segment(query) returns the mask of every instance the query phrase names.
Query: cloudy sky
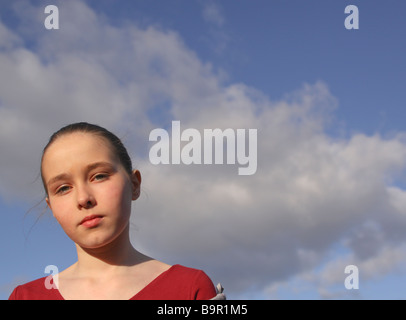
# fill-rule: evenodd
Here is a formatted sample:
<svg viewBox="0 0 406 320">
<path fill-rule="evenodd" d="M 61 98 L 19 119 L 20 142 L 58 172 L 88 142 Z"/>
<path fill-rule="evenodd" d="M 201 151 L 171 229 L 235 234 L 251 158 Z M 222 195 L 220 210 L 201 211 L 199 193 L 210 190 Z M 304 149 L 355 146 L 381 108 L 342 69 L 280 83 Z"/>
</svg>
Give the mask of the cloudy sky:
<svg viewBox="0 0 406 320">
<path fill-rule="evenodd" d="M 312 1 L 240 0 L 172 0 L 136 1 L 88 0 L 50 1 L 59 8 L 59 30 L 47 30 L 44 25 L 46 1 L 0 0 L 0 212 L 2 220 L 0 227 L 1 254 L 0 299 L 6 299 L 16 285 L 44 276 L 45 266 L 55 265 L 62 270 L 76 261 L 76 249 L 45 207 L 39 174 L 41 151 L 50 135 L 62 126 L 75 121 L 87 121 L 104 126 L 121 136 L 143 176 L 142 197 L 134 203 L 132 219 L 132 242 L 138 249 L 170 264 L 178 263 L 204 270 L 215 283 L 221 282 L 230 299 L 406 299 L 406 131 L 404 121 L 406 117 L 406 3 L 400 0 Z M 251 176 L 238 175 L 238 164 L 152 165 L 148 155 L 153 143 L 149 141 L 149 133 L 156 128 L 171 129 L 171 121 L 180 121 L 181 129 L 257 129 L 257 172 Z M 346 30 L 344 7 L 353 3 L 359 8 L 359 30 Z M 344 285 L 346 265 L 356 265 L 359 271 L 359 290 L 347 290 Z"/>
</svg>

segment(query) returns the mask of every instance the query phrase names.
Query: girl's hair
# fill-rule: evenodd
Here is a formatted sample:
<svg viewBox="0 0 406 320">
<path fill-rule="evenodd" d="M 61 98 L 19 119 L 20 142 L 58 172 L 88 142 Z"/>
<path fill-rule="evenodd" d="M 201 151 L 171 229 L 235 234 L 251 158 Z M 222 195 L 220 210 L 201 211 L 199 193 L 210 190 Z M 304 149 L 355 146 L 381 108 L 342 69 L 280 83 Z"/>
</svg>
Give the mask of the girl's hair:
<svg viewBox="0 0 406 320">
<path fill-rule="evenodd" d="M 132 162 L 127 150 L 119 138 L 114 134 L 103 127 L 85 122 L 78 122 L 63 127 L 57 131 L 50 137 L 49 141 L 45 147 L 42 154 L 41 163 L 41 176 L 45 191 L 47 194 L 47 189 L 44 180 L 42 169 L 42 164 L 45 153 L 49 146 L 56 140 L 62 136 L 68 134 L 76 132 L 92 133 L 101 137 L 105 138 L 110 144 L 113 149 L 115 155 L 117 155 L 120 161 L 127 173 L 131 176 L 132 170 Z"/>
</svg>

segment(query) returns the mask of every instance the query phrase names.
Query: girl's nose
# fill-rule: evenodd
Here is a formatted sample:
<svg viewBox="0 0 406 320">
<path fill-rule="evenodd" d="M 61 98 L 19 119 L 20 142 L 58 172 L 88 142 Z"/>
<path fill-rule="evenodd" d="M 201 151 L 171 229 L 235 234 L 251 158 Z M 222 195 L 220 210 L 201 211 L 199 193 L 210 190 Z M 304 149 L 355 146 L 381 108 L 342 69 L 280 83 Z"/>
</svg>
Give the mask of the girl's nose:
<svg viewBox="0 0 406 320">
<path fill-rule="evenodd" d="M 81 186 L 83 187 L 78 188 L 78 194 L 77 198 L 78 204 L 79 209 L 83 208 L 85 209 L 89 209 L 95 206 L 96 202 L 94 197 L 90 191 L 87 187 Z"/>
</svg>

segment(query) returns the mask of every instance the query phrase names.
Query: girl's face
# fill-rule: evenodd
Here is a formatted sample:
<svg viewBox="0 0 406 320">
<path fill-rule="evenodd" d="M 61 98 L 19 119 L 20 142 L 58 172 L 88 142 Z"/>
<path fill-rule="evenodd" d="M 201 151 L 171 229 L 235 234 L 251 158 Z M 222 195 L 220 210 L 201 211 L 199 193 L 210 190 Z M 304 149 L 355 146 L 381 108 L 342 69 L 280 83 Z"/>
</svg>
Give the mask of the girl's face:
<svg viewBox="0 0 406 320">
<path fill-rule="evenodd" d="M 118 237 L 128 225 L 131 211 L 131 201 L 137 199 L 139 195 L 141 178 L 138 171 L 133 171 L 131 178 L 112 151 L 113 149 L 107 140 L 91 133 L 76 132 L 61 136 L 50 145 L 44 155 L 42 165 L 42 172 L 48 195 L 46 200 L 55 217 L 66 233 L 75 243 L 84 248 L 97 248 L 109 243 Z"/>
</svg>

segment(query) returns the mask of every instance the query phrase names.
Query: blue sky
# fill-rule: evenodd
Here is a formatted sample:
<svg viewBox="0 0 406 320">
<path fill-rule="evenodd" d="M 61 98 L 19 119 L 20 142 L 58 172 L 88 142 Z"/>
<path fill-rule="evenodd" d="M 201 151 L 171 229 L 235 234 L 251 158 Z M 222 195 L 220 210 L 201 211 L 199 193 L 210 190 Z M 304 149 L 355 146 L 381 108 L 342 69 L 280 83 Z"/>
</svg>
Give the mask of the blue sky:
<svg viewBox="0 0 406 320">
<path fill-rule="evenodd" d="M 54 1 L 60 11 L 60 30 L 46 30 L 43 26 L 45 1 L 11 1 L 0 0 L 0 146 L 2 150 L 0 169 L 1 251 L 0 298 L 4 300 L 15 285 L 43 276 L 44 267 L 50 263 L 64 269 L 76 260 L 75 249 L 48 211 L 29 232 L 44 204 L 27 213 L 43 196 L 38 175 L 40 152 L 50 134 L 68 122 L 82 120 L 103 124 L 123 137 L 145 177 L 145 196 L 134 206 L 134 244 L 159 259 L 204 269 L 216 282 L 222 282 L 230 298 L 285 299 L 405 299 L 406 238 L 403 234 L 406 216 L 405 166 L 406 162 L 405 118 L 406 52 L 406 4 L 400 0 L 378 1 L 221 0 L 217 1 L 162 0 L 146 1 Z M 149 130 L 158 127 L 167 127 L 171 120 L 180 120 L 186 128 L 258 128 L 258 171 L 254 176 L 240 177 L 226 166 L 151 166 L 147 157 Z M 355 263 L 360 269 L 360 289 L 351 291 L 344 289 L 344 266 Z M 359 30 L 346 30 L 344 7 L 356 4 L 359 10 Z"/>
<path fill-rule="evenodd" d="M 213 1 L 222 17 L 221 23 L 205 20 L 201 10 L 209 2 L 199 1 L 151 1 L 153 2 L 136 1 L 118 6 L 110 1 L 99 1 L 95 9 L 102 11 L 115 23 L 119 24 L 126 20 L 135 20 L 143 25 L 154 24 L 178 32 L 187 45 L 203 60 L 226 72 L 230 82 L 241 82 L 254 87 L 268 95 L 272 99 L 278 99 L 288 92 L 293 90 L 305 82 L 325 81 L 334 95 L 339 99 L 340 105 L 335 115 L 346 124 L 346 129 L 370 133 L 403 130 L 401 101 L 405 100 L 405 93 L 401 86 L 405 81 L 405 73 L 404 58 L 405 46 L 402 40 L 405 36 L 404 19 L 405 5 L 399 1 L 387 1 L 384 5 L 378 1 L 279 1 Z M 344 28 L 344 8 L 350 4 L 359 5 L 361 29 L 350 31 Z"/>
</svg>

